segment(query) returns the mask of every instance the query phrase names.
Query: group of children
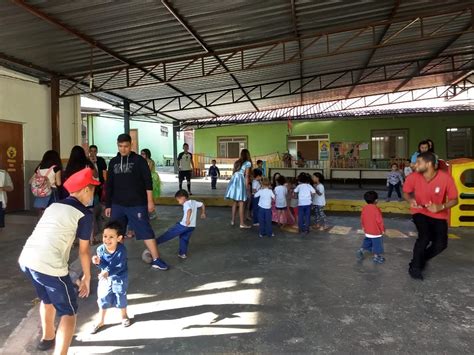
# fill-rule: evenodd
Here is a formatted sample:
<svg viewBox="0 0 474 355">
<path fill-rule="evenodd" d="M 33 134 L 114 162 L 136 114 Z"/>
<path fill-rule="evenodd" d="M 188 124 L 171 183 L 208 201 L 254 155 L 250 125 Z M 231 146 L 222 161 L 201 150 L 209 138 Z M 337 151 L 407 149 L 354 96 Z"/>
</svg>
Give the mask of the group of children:
<svg viewBox="0 0 474 355">
<path fill-rule="evenodd" d="M 259 236 L 262 237 L 266 236 L 270 237 L 274 236 L 272 226 L 272 222 L 276 222 L 281 226 L 297 224 L 299 233 L 309 234 L 311 224 L 311 212 L 314 217 L 314 222 L 313 228 L 319 230 L 324 230 L 327 228 L 324 208 L 326 204 L 324 183 L 324 178 L 322 174 L 317 172 L 312 175 L 305 173 L 301 173 L 296 180 L 292 179 L 287 181 L 285 177 L 280 174 L 274 174 L 272 184 L 267 177 L 263 177 L 261 169 L 257 168 L 253 170 L 252 191 L 252 213 L 253 225 L 259 227 Z"/>
</svg>

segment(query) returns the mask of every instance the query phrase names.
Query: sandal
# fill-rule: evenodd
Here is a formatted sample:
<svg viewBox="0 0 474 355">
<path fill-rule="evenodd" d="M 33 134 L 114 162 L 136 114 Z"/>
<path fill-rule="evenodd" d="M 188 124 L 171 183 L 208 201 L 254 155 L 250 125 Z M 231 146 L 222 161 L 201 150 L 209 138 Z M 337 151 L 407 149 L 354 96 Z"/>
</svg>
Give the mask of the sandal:
<svg viewBox="0 0 474 355">
<path fill-rule="evenodd" d="M 100 325 L 94 325 L 93 329 L 91 330 L 90 334 L 95 334 L 97 333 L 104 328 L 104 324 Z"/>
<path fill-rule="evenodd" d="M 131 324 L 131 320 L 128 318 L 124 319 L 122 321 L 122 326 L 125 327 L 129 327 Z"/>
</svg>

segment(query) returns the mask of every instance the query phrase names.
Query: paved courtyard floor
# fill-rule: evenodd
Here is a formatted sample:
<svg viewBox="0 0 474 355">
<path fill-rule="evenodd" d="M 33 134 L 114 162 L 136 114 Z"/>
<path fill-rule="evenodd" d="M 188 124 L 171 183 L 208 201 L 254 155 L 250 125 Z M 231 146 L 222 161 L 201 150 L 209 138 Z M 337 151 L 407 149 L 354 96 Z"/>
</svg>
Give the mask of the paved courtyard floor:
<svg viewBox="0 0 474 355">
<path fill-rule="evenodd" d="M 110 311 L 109 327 L 96 335 L 88 335 L 96 314 L 95 281 L 92 295 L 79 303 L 78 328 L 70 354 L 122 353 L 127 354 L 229 354 L 333 353 L 338 354 L 396 353 L 405 354 L 463 354 L 474 353 L 474 240 L 473 229 L 464 228 L 452 229 L 448 249 L 427 266 L 425 282 L 411 280 L 406 272 L 414 240 L 414 226 L 408 217 L 386 216 L 385 220 L 391 236 L 385 239 L 386 261 L 385 265 L 374 265 L 370 258 L 358 263 L 354 254 L 364 237 L 358 233 L 359 215 L 330 214 L 328 219 L 334 228 L 326 232 L 314 232 L 305 237 L 275 229 L 276 238 L 258 239 L 256 230 L 240 230 L 229 225 L 230 208 L 210 208 L 207 220 L 199 222 L 191 240 L 189 258 L 184 261 L 177 259 L 177 239 L 161 247 L 162 256 L 172 267 L 166 272 L 154 270 L 140 260 L 144 244 L 134 240 L 125 242 L 129 252 L 129 313 L 133 318 L 133 325 L 125 330 L 118 323 L 117 313 Z M 16 260 L 26 238 L 33 228 L 34 218 L 27 216 L 9 216 L 7 228 L 0 232 L 0 255 L 2 262 L 0 277 L 0 305 L 3 316 L 0 321 L 0 353 L 10 354 L 35 353 L 34 347 L 38 339 L 39 325 L 34 292 L 17 267 Z M 158 207 L 159 219 L 152 222 L 158 235 L 181 218 L 180 207 Z"/>
</svg>

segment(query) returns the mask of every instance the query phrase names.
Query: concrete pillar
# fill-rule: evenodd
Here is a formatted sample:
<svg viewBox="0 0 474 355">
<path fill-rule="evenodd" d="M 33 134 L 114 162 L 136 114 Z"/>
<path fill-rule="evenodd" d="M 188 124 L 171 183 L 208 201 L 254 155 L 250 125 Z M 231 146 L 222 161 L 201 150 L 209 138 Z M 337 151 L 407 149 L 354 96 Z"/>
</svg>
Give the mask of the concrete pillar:
<svg viewBox="0 0 474 355">
<path fill-rule="evenodd" d="M 130 101 L 125 99 L 123 103 L 124 111 L 124 133 L 130 134 Z"/>
<path fill-rule="evenodd" d="M 56 76 L 51 79 L 51 123 L 52 143 L 51 145 L 53 150 L 54 150 L 61 154 L 60 149 L 60 127 L 59 104 L 59 95 L 60 91 L 59 80 Z"/>
<path fill-rule="evenodd" d="M 177 123 L 173 123 L 173 147 L 174 167 L 174 172 L 177 173 L 178 173 L 178 163 L 177 159 L 178 155 L 178 145 L 177 134 L 179 131 L 179 127 Z"/>
</svg>

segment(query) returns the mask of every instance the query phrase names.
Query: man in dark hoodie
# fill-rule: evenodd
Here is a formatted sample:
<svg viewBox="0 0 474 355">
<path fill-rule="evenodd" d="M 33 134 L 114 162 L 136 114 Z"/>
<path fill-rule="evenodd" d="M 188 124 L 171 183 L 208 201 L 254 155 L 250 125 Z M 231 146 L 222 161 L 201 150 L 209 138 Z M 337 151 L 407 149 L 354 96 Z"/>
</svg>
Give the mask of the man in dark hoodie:
<svg viewBox="0 0 474 355">
<path fill-rule="evenodd" d="M 161 270 L 167 270 L 168 266 L 164 261 L 160 259 L 154 232 L 150 224 L 149 214 L 155 210 L 155 205 L 153 200 L 152 191 L 153 190 L 151 173 L 146 160 L 142 157 L 131 150 L 131 137 L 127 134 L 122 134 L 117 137 L 117 142 L 119 153 L 110 161 L 108 169 L 108 180 L 106 186 L 107 191 L 106 210 L 106 216 L 114 220 L 121 221 L 124 225 L 128 225 L 134 232 L 137 240 L 143 240 L 153 259 L 151 264 L 153 268 Z"/>
</svg>

